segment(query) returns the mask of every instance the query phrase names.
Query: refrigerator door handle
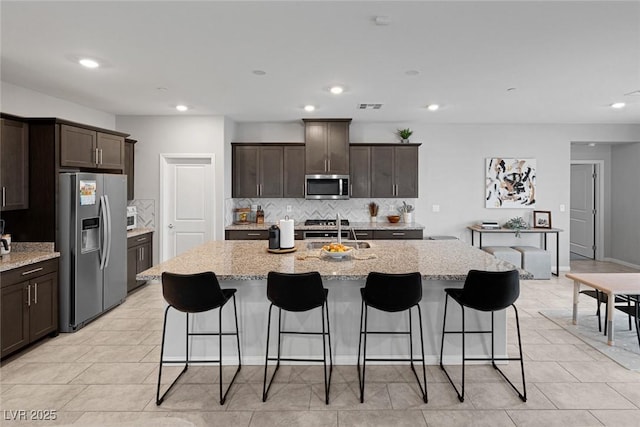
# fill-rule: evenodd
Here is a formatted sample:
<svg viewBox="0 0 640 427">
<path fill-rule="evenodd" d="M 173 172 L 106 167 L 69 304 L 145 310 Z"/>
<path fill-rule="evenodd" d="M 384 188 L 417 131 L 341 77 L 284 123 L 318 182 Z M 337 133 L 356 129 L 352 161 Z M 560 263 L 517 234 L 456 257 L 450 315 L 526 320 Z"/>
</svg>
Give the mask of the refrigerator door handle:
<svg viewBox="0 0 640 427">
<path fill-rule="evenodd" d="M 107 256 L 107 246 L 108 232 L 107 207 L 105 201 L 105 196 L 100 196 L 100 205 L 99 209 L 101 226 L 102 235 L 102 239 L 100 247 L 100 270 L 104 270 Z"/>
<path fill-rule="evenodd" d="M 111 208 L 109 198 L 106 194 L 104 197 L 106 203 L 107 233 L 108 238 L 107 240 L 106 259 L 104 267 L 106 268 L 109 264 L 111 250 L 112 238 L 112 225 Z"/>
</svg>

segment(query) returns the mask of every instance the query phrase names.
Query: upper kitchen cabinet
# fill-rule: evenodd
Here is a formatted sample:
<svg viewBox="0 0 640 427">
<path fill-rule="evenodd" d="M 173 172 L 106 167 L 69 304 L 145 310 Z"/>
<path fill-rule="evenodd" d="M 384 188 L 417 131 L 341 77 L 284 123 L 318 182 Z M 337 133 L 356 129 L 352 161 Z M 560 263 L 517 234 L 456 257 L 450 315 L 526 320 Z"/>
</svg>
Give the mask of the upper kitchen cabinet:
<svg viewBox="0 0 640 427">
<path fill-rule="evenodd" d="M 127 200 L 134 200 L 134 184 L 135 172 L 134 165 L 135 155 L 134 151 L 137 141 L 132 139 L 127 138 L 125 141 L 125 152 L 124 173 L 127 177 Z"/>
<path fill-rule="evenodd" d="M 303 119 L 305 127 L 306 174 L 334 174 L 349 175 L 349 126 L 352 119 Z"/>
<path fill-rule="evenodd" d="M 232 197 L 237 198 L 283 198 L 283 146 L 274 144 L 232 144 Z"/>
<path fill-rule="evenodd" d="M 283 172 L 284 176 L 284 180 L 283 197 L 288 198 L 304 198 L 305 172 L 305 148 L 303 144 L 293 145 L 283 146 L 284 162 L 284 168 Z"/>
<path fill-rule="evenodd" d="M 365 145 L 350 145 L 350 197 L 355 198 L 367 198 L 371 197 L 371 146 Z"/>
<path fill-rule="evenodd" d="M 27 209 L 29 205 L 29 162 L 28 124 L 20 121 L 3 118 L 0 121 L 0 172 L 1 198 L 0 211 Z"/>
<path fill-rule="evenodd" d="M 371 146 L 371 197 L 378 198 L 418 198 L 418 148 L 420 144 L 375 144 Z"/>
<path fill-rule="evenodd" d="M 90 129 L 64 124 L 60 124 L 60 166 L 87 169 L 96 169 L 123 170 L 125 165 L 125 157 L 124 136 L 117 134 L 105 133 Z"/>
</svg>

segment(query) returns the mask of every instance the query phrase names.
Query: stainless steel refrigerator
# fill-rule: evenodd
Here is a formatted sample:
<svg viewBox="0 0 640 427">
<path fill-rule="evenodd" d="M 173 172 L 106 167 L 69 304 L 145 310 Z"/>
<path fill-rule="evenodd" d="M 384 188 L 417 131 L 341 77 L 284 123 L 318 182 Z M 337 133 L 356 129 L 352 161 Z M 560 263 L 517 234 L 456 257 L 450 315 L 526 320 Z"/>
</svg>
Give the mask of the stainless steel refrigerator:
<svg viewBox="0 0 640 427">
<path fill-rule="evenodd" d="M 60 253 L 60 331 L 65 332 L 73 332 L 102 313 L 124 301 L 126 294 L 127 263 L 126 258 L 127 248 L 126 225 L 126 175 L 82 173 L 61 173 L 59 183 L 57 243 Z"/>
</svg>

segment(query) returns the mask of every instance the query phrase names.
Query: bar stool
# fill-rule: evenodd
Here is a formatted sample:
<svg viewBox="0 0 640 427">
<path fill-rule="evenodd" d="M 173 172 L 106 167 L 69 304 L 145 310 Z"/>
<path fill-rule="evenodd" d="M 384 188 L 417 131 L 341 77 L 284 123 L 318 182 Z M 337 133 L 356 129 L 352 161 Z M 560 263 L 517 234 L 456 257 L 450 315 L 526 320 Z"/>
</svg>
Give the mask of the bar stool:
<svg viewBox="0 0 640 427">
<path fill-rule="evenodd" d="M 197 363 L 219 363 L 219 379 L 220 405 L 224 404 L 230 388 L 241 369 L 241 359 L 236 301 L 235 297 L 236 289 L 221 289 L 216 276 L 213 272 L 207 272 L 184 275 L 165 272 L 162 276 L 162 282 L 163 296 L 169 305 L 165 310 L 163 327 L 161 352 L 156 400 L 156 404 L 160 405 L 169 391 L 187 370 L 189 365 L 189 344 L 191 336 L 219 336 L 219 358 L 215 360 L 198 360 Z M 185 360 L 173 361 L 167 361 L 163 360 L 167 318 L 170 307 L 186 314 L 186 348 Z M 238 354 L 238 367 L 223 396 L 222 378 L 222 337 L 228 335 L 236 335 Z M 218 332 L 189 332 L 189 314 L 204 312 L 218 308 L 218 315 L 219 327 Z M 185 363 L 184 368 L 167 389 L 160 397 L 160 388 L 163 363 Z M 222 309 L 231 297 L 233 300 L 236 332 L 222 332 Z"/>
<path fill-rule="evenodd" d="M 267 283 L 267 297 L 271 303 L 269 309 L 267 329 L 267 337 L 262 401 L 265 402 L 270 388 L 282 361 L 323 362 L 325 392 L 325 403 L 329 405 L 329 392 L 333 365 L 330 333 L 329 316 L 327 300 L 328 289 L 324 288 L 320 274 L 316 272 L 293 274 L 273 272 L 268 272 Z M 283 334 L 306 335 L 321 335 L 323 344 L 323 359 L 298 358 L 281 358 L 281 338 Z M 322 332 L 282 331 L 282 310 L 293 312 L 301 312 L 308 311 L 315 308 L 321 308 L 322 326 Z M 269 339 L 271 324 L 271 313 L 274 306 L 278 308 L 278 334 L 277 357 L 269 357 Z M 267 386 L 267 370 L 269 361 L 277 361 L 274 372 Z M 327 354 L 326 341 L 328 341 L 329 359 L 329 373 L 327 377 Z M 325 327 L 325 312 L 326 314 L 326 330 Z"/>
<path fill-rule="evenodd" d="M 519 278 L 517 270 L 502 272 L 494 272 L 470 270 L 465 281 L 463 288 L 445 288 L 446 293 L 440 359 L 440 367 L 445 373 L 449 381 L 454 388 L 460 401 L 464 402 L 465 366 L 465 361 L 491 361 L 493 366 L 518 394 L 522 401 L 526 401 L 526 387 L 518 313 L 514 303 L 519 295 Z M 494 312 L 510 307 L 514 307 L 520 356 L 519 358 L 496 358 L 494 352 Z M 462 334 L 462 387 L 460 393 L 443 365 L 444 334 L 453 334 Z M 468 358 L 465 354 L 465 334 L 491 334 L 491 358 Z M 465 307 L 486 312 L 491 312 L 491 330 L 465 331 Z M 519 392 L 515 386 L 496 365 L 494 361 L 520 361 L 522 375 L 523 393 Z M 446 322 L 447 306 L 449 297 L 460 304 L 462 315 L 462 331 L 446 331 Z"/>
<path fill-rule="evenodd" d="M 419 304 L 422 298 L 422 281 L 420 273 L 394 274 L 388 274 L 376 272 L 370 272 L 367 278 L 365 287 L 360 289 L 362 298 L 357 367 L 360 390 L 360 402 L 364 403 L 364 396 L 366 365 L 366 361 L 408 361 L 415 376 L 424 402 L 428 403 L 424 348 L 421 309 Z M 367 334 L 392 334 L 409 335 L 409 358 L 400 359 L 394 358 L 367 358 Z M 408 311 L 409 319 L 409 331 L 394 332 L 390 331 L 368 331 L 368 311 L 369 307 L 388 312 L 395 312 Z M 420 339 L 422 358 L 417 360 L 413 356 L 413 338 L 411 308 L 417 307 L 419 319 Z M 422 384 L 414 367 L 414 361 L 422 361 L 423 384 Z M 362 371 L 360 367 L 361 346 L 363 350 L 363 358 Z M 364 334 L 364 346 L 362 344 Z"/>
</svg>

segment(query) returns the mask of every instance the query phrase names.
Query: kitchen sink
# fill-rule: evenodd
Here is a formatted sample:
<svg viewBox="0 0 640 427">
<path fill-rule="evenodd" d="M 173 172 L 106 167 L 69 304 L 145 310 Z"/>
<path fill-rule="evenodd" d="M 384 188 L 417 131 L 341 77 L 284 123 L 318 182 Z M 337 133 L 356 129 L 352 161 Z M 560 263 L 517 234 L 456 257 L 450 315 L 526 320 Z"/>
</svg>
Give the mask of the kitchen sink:
<svg viewBox="0 0 640 427">
<path fill-rule="evenodd" d="M 341 243 L 345 246 L 360 249 L 366 249 L 372 247 L 368 242 L 362 241 L 354 242 L 356 241 L 344 241 Z M 336 243 L 336 241 L 312 241 L 307 244 L 307 249 L 313 250 L 314 249 L 321 249 L 322 247 L 331 243 Z M 357 248 L 356 246 L 357 243 Z"/>
</svg>

